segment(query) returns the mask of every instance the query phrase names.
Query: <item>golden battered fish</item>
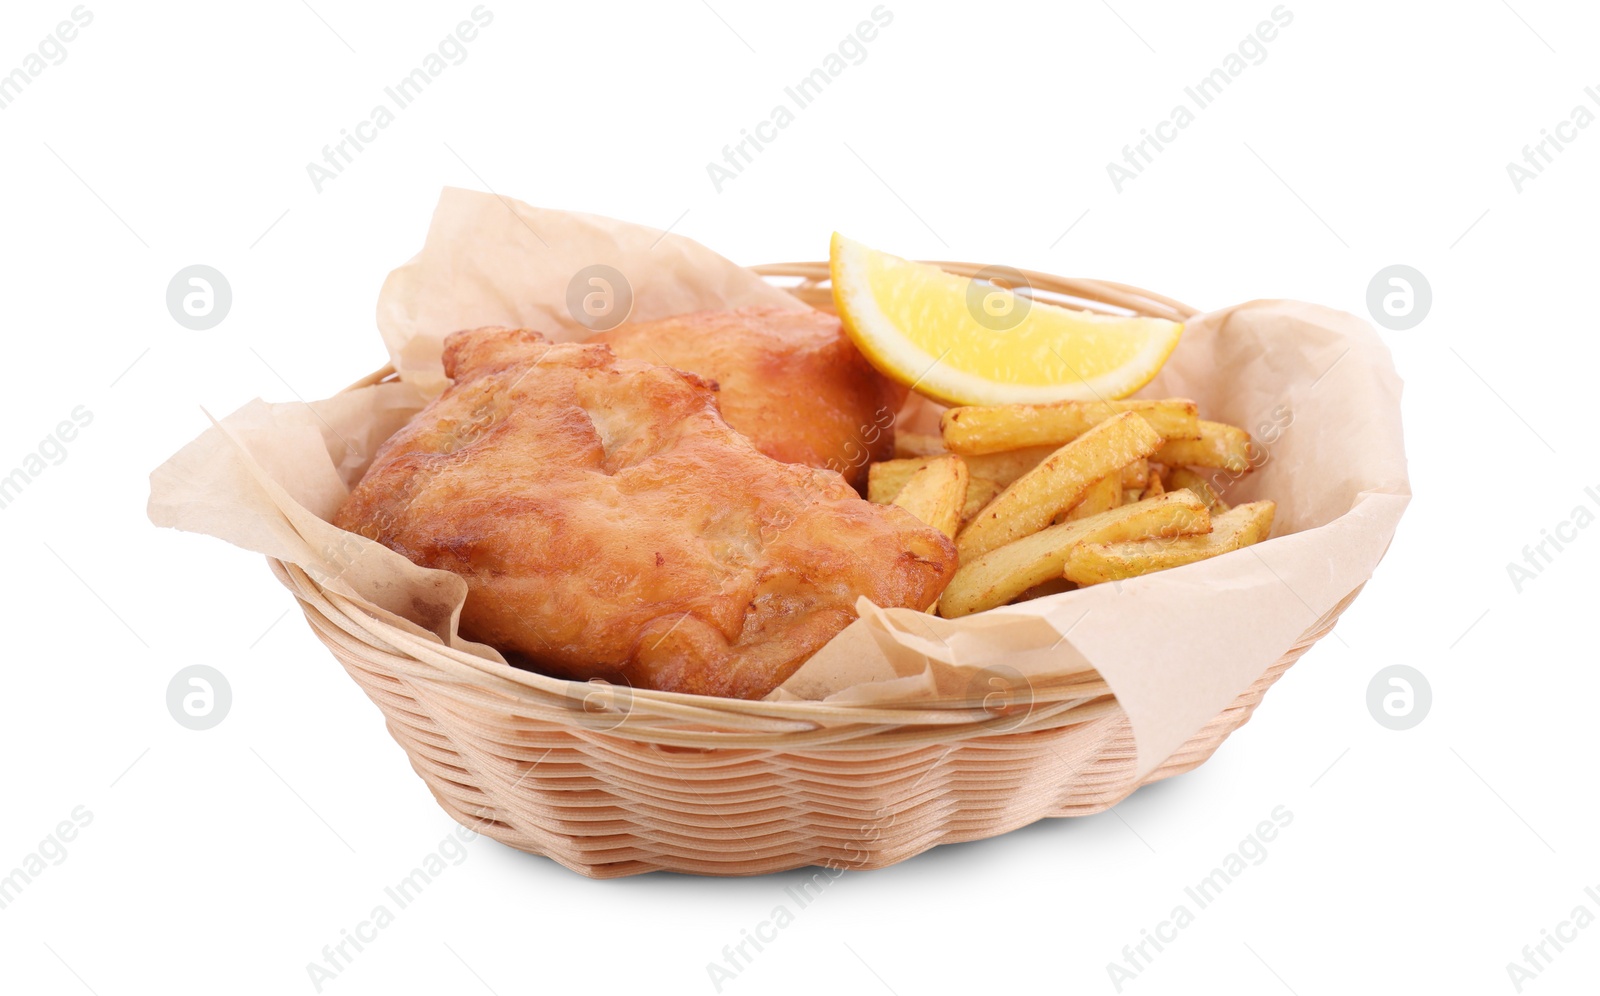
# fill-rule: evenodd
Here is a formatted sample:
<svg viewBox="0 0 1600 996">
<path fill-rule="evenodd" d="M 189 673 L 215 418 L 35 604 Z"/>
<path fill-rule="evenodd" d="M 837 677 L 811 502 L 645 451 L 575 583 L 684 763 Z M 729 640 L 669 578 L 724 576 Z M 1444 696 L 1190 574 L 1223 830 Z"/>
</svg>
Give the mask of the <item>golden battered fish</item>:
<svg viewBox="0 0 1600 996">
<path fill-rule="evenodd" d="M 443 362 L 454 383 L 386 443 L 333 522 L 382 543 L 424 566 L 449 570 L 466 578 L 469 591 L 460 622 L 464 636 L 495 646 L 516 663 L 553 674 L 682 692 L 749 698 L 763 697 L 857 616 L 853 606 L 860 595 L 880 605 L 923 609 L 934 602 L 958 566 L 954 544 L 901 508 L 863 501 L 836 473 L 772 460 L 722 419 L 713 390 L 699 377 L 670 367 L 617 357 L 603 344 L 550 344 L 533 332 L 488 327 L 448 337 Z"/>
<path fill-rule="evenodd" d="M 838 319 L 821 311 L 754 307 L 731 311 L 705 311 L 619 327 L 589 339 L 610 345 L 618 356 L 666 365 L 693 373 L 716 383 L 721 413 L 728 424 L 751 439 L 760 451 L 778 460 L 837 471 L 859 490 L 864 490 L 869 463 L 893 458 L 894 415 L 906 393 L 871 367 L 844 332 Z"/>
</svg>

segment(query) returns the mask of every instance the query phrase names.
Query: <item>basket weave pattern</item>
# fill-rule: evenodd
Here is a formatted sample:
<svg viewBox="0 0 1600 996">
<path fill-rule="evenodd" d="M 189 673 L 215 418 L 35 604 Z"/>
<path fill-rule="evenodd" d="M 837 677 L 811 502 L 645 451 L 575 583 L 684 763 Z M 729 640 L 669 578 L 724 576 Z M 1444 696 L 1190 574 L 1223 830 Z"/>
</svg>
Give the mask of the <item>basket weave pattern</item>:
<svg viewBox="0 0 1600 996">
<path fill-rule="evenodd" d="M 543 855 L 589 877 L 606 878 L 663 870 L 712 875 L 751 875 L 814 865 L 865 869 L 888 866 L 940 844 L 988 838 L 1048 817 L 1089 815 L 1112 807 L 1140 786 L 1196 768 L 1248 717 L 1277 678 L 1335 623 L 1354 592 L 1304 633 L 1250 688 L 1144 779 L 1135 778 L 1135 745 L 1128 719 L 1098 674 L 1087 672 L 1032 695 L 1025 711 L 996 713 L 964 703 L 895 709 L 812 702 L 749 702 L 608 687 L 597 702 L 595 687 L 510 668 L 443 646 L 380 621 L 295 566 L 272 560 L 274 573 L 296 595 L 313 630 L 386 716 L 388 728 L 441 805 L 455 820 L 510 846 Z M 1078 305 L 1186 320 L 1193 309 L 1134 287 L 1024 273 L 1036 293 L 1068 296 Z M 826 264 L 804 263 L 757 268 L 768 277 L 800 278 L 791 293 L 829 311 Z M 978 266 L 941 262 L 951 272 L 974 274 Z"/>
</svg>

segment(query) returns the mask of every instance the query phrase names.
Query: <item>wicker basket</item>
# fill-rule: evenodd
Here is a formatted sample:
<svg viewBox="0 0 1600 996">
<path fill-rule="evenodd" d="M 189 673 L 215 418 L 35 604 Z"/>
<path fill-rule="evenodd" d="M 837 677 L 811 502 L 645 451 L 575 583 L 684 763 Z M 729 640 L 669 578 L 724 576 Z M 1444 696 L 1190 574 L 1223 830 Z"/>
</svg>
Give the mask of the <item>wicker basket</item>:
<svg viewBox="0 0 1600 996">
<path fill-rule="evenodd" d="M 742 701 L 568 681 L 508 667 L 418 637 L 375 618 L 293 565 L 271 560 L 275 574 L 298 597 L 311 627 L 382 711 L 390 731 L 443 808 L 457 821 L 515 848 L 542 854 L 588 877 L 607 878 L 664 870 L 710 875 L 752 875 L 814 865 L 855 868 L 885 867 L 940 844 L 988 838 L 1045 818 L 1094 814 L 1116 804 L 1138 787 L 1197 767 L 1246 720 L 1274 681 L 1332 626 L 1355 592 L 1315 623 L 1239 698 L 1144 779 L 1135 778 L 1135 746 L 1129 722 L 1098 673 L 1086 672 L 1048 686 L 896 709 L 804 701 Z M 1186 320 L 1194 309 L 1135 287 L 1022 272 L 1034 295 L 1102 310 Z M 825 262 L 757 267 L 808 304 L 832 310 Z M 977 265 L 940 262 L 949 271 L 973 276 Z M 385 369 L 354 386 L 375 383 L 392 374 Z"/>
</svg>

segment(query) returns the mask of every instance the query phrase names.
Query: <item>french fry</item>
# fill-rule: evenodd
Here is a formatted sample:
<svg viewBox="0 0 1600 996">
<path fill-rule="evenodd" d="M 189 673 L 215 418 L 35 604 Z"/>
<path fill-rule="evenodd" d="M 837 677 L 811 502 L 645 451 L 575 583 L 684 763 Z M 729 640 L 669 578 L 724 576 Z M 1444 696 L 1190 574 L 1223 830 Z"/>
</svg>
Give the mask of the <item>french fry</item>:
<svg viewBox="0 0 1600 996">
<path fill-rule="evenodd" d="M 1047 596 L 1064 593 L 1068 591 L 1075 590 L 1077 586 L 1063 578 L 1054 578 L 1039 585 L 1031 587 L 1012 601 L 1024 601 Z"/>
<path fill-rule="evenodd" d="M 1067 401 L 1034 405 L 1026 404 L 956 407 L 945 411 L 941 418 L 941 432 L 948 450 L 965 455 L 989 454 L 1038 445 L 1060 446 L 1086 433 L 1089 429 L 1121 413 L 1133 412 L 1144 418 L 1159 435 L 1170 440 L 1189 440 L 1202 438 L 1196 403 L 1187 399 L 1092 401 Z"/>
<path fill-rule="evenodd" d="M 1129 462 L 1149 455 L 1162 446 L 1162 437 L 1138 414 L 1126 411 L 1091 428 L 1012 483 L 957 535 L 956 541 L 963 563 L 1048 526 L 1056 514 L 1079 502 L 1098 479 L 1117 472 Z"/>
<path fill-rule="evenodd" d="M 1123 468 L 1122 475 L 1122 485 L 1124 489 L 1142 490 L 1147 484 L 1149 472 L 1149 460 L 1141 459 L 1132 462 Z"/>
<path fill-rule="evenodd" d="M 1226 506 L 1219 511 L 1216 507 L 1221 500 L 1204 477 L 1185 467 L 1175 467 L 1170 469 L 1165 484 L 1172 490 L 1187 489 L 1193 492 L 1216 514 L 1226 510 Z"/>
<path fill-rule="evenodd" d="M 971 478 L 984 478 L 1003 487 L 1010 484 L 1055 452 L 1058 447 L 1031 447 L 1003 453 L 964 457 Z M 913 474 L 936 457 L 927 456 L 895 459 L 873 463 L 869 469 L 869 500 L 882 504 L 890 503 Z"/>
<path fill-rule="evenodd" d="M 869 465 L 868 488 L 868 501 L 879 504 L 890 504 L 914 474 L 932 461 L 930 457 L 921 459 L 898 459 L 873 463 Z"/>
<path fill-rule="evenodd" d="M 1035 586 L 1062 576 L 1070 550 L 1081 543 L 1111 543 L 1153 536 L 1180 535 L 1210 530 L 1210 519 L 1202 502 L 1190 491 L 1178 491 L 1088 517 L 1054 525 L 995 549 L 961 566 L 939 599 L 939 613 L 947 618 L 955 618 L 1008 603 Z"/>
<path fill-rule="evenodd" d="M 960 523 L 961 512 L 965 502 L 969 477 L 967 468 L 959 456 L 947 456 L 932 461 L 912 476 L 894 500 L 893 504 L 904 508 L 923 522 L 953 538 Z"/>
<path fill-rule="evenodd" d="M 962 512 L 962 525 L 969 521 L 981 511 L 1002 489 L 1001 485 L 989 480 L 969 475 L 966 499 Z"/>
<path fill-rule="evenodd" d="M 1122 503 L 1121 472 L 1113 472 L 1095 482 L 1082 499 L 1063 514 L 1061 521 L 1069 521 L 1083 518 L 1119 507 Z"/>
<path fill-rule="evenodd" d="M 1057 450 L 1058 446 L 1031 446 L 1005 452 L 963 457 L 972 475 L 993 481 L 1004 487 L 1009 485 L 1034 468 Z"/>
<path fill-rule="evenodd" d="M 1211 518 L 1212 530 L 1203 535 L 1121 541 L 1097 540 L 1075 544 L 1064 559 L 1063 576 L 1068 580 L 1083 585 L 1126 579 L 1207 559 L 1260 542 L 1270 535 L 1275 506 L 1270 500 L 1243 504 Z M 1162 497 L 1186 496 L 1200 502 L 1193 492 L 1183 488 Z M 949 599 L 949 588 L 940 600 Z"/>
<path fill-rule="evenodd" d="M 894 439 L 894 454 L 896 458 L 919 457 L 928 457 L 946 454 L 949 450 L 939 435 L 935 435 L 902 431 L 896 431 Z"/>
<path fill-rule="evenodd" d="M 887 461 L 872 464 L 869 469 L 868 500 L 878 504 L 892 504 L 914 474 L 932 462 L 934 458 L 918 458 Z M 995 497 L 1002 489 L 1002 485 L 971 473 L 969 464 L 967 491 L 962 512 L 964 519 L 969 518 Z"/>
<path fill-rule="evenodd" d="M 1143 492 L 1139 489 L 1124 489 L 1123 494 L 1123 499 L 1122 504 L 1130 504 L 1140 500 Z"/>
<path fill-rule="evenodd" d="M 1251 439 L 1246 431 L 1237 427 L 1210 421 L 1200 420 L 1200 438 L 1191 440 L 1171 438 L 1152 459 L 1168 465 L 1227 469 L 1231 472 L 1241 474 L 1250 470 Z"/>
<path fill-rule="evenodd" d="M 1147 484 L 1143 495 L 1152 497 L 1162 495 L 1165 491 L 1164 483 L 1160 473 L 1155 467 L 1151 467 Z"/>
</svg>

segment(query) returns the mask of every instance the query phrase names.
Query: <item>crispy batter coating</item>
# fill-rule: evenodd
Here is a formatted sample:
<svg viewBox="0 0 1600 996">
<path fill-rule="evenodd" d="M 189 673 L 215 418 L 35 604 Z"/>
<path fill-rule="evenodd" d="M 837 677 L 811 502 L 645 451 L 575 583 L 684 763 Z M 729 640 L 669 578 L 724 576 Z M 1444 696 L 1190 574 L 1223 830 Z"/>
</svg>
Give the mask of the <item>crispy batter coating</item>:
<svg viewBox="0 0 1600 996">
<path fill-rule="evenodd" d="M 588 340 L 608 344 L 621 357 L 668 365 L 714 381 L 723 418 L 773 459 L 839 471 L 857 490 L 864 489 L 869 463 L 893 457 L 894 415 L 906 393 L 872 368 L 844 332 L 838 318 L 819 311 L 754 307 L 730 311 L 705 311 L 619 327 Z"/>
<path fill-rule="evenodd" d="M 954 544 L 901 509 L 864 502 L 837 473 L 771 460 L 722 420 L 714 391 L 699 377 L 665 366 L 617 358 L 606 345 L 552 344 L 528 331 L 491 328 L 454 333 L 446 340 L 444 364 L 454 383 L 386 443 L 335 519 L 335 524 L 381 542 L 419 564 L 461 574 L 470 586 L 460 625 L 466 637 L 493 645 L 522 666 L 573 678 L 599 677 L 640 687 L 746 698 L 763 697 L 855 617 L 854 602 L 862 594 L 880 605 L 926 609 L 957 568 Z"/>
</svg>

